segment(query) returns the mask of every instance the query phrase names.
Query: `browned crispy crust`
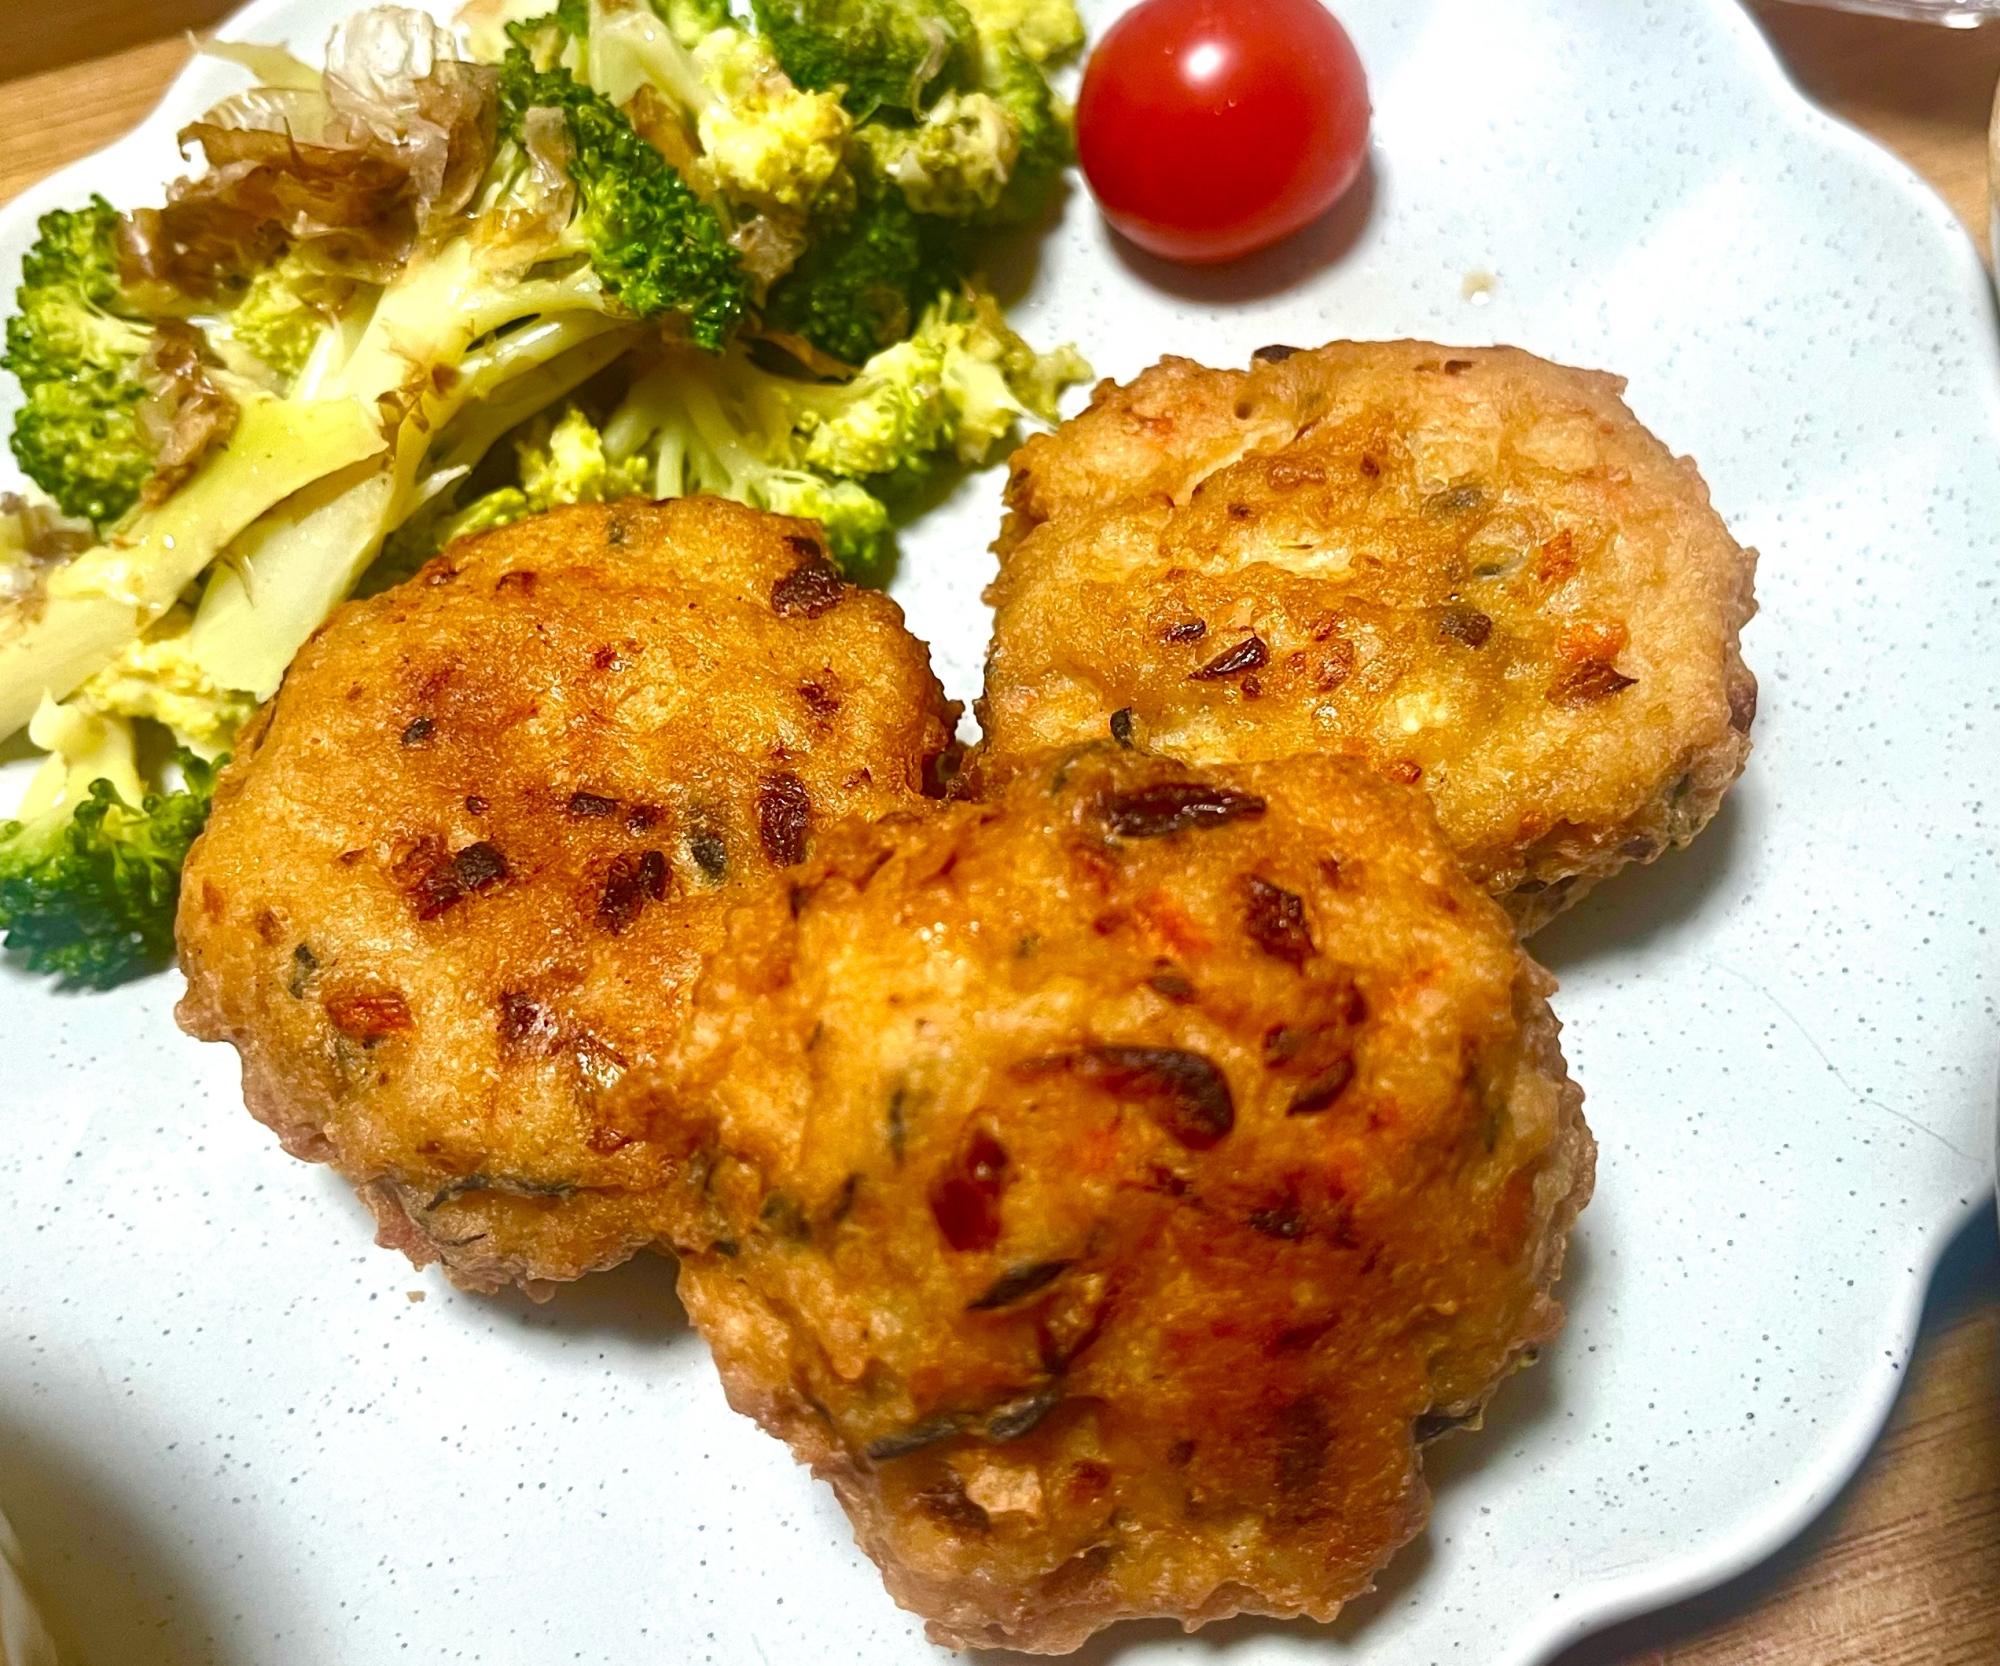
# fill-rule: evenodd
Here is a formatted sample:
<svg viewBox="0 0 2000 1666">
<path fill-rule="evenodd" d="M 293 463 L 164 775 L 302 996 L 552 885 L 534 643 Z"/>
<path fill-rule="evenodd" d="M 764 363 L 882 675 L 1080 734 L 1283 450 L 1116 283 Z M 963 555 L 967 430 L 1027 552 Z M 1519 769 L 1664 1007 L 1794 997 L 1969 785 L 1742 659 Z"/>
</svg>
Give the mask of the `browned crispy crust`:
<svg viewBox="0 0 2000 1666">
<path fill-rule="evenodd" d="M 1118 727 L 1138 745 L 1200 763 L 1319 752 L 1357 755 L 1431 793 L 1446 839 L 1524 929 L 1533 929 L 1618 868 L 1694 838 L 1746 761 L 1757 690 L 1737 642 L 1753 610 L 1754 557 L 1728 535 L 1692 462 L 1672 456 L 1623 405 L 1618 378 L 1556 366 L 1513 348 L 1454 348 L 1409 341 L 1283 351 L 1236 372 L 1170 357 L 1125 386 L 1102 383 L 1082 416 L 1024 444 L 1012 464 L 982 716 L 989 774 Z"/>
<path fill-rule="evenodd" d="M 703 498 L 661 505 L 569 508 L 456 544 L 404 587 L 342 609 L 296 661 L 280 694 L 246 733 L 186 869 L 178 937 L 189 988 L 178 1015 L 189 1033 L 239 1048 L 247 1103 L 295 1156 L 336 1165 L 374 1210 L 384 1242 L 476 1289 L 569 1278 L 613 1264 L 661 1236 L 661 1149 L 650 1126 L 613 1110 L 605 1089 L 674 1035 L 695 973 L 734 903 L 782 882 L 833 819 L 916 807 L 950 738 L 952 714 L 894 603 L 834 578 L 813 525 Z"/>
<path fill-rule="evenodd" d="M 1568 1229 L 1590 1192 L 1595 1152 L 1545 998 L 1553 986 L 1442 844 L 1422 794 L 1385 784 L 1361 764 L 1318 758 L 1200 770 L 1102 745 L 1013 778 L 995 802 L 843 829 L 825 840 L 792 889 L 741 910 L 699 990 L 686 1040 L 656 1074 L 629 1077 L 617 1096 L 634 1118 L 679 1130 L 674 1175 L 662 1190 L 687 1308 L 709 1339 L 730 1397 L 833 1485 L 892 1592 L 943 1645 L 1065 1652 L 1120 1618 L 1171 1616 L 1192 1627 L 1236 1612 L 1329 1619 L 1425 1520 L 1418 1445 L 1479 1411 L 1498 1383 L 1562 1323 L 1552 1293 Z"/>
</svg>

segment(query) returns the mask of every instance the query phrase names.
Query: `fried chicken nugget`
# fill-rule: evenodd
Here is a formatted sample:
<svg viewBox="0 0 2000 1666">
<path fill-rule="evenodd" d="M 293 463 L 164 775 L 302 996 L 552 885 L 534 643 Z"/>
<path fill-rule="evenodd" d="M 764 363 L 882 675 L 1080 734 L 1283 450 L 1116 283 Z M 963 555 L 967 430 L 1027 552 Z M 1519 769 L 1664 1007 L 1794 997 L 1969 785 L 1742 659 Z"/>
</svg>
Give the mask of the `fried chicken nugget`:
<svg viewBox="0 0 2000 1666">
<path fill-rule="evenodd" d="M 659 1237 L 662 1151 L 648 1125 L 614 1114 L 605 1090 L 675 1033 L 697 968 L 720 939 L 724 913 L 805 857 L 827 821 L 918 806 L 955 717 L 893 602 L 839 582 L 813 524 L 703 500 L 562 510 L 457 543 L 402 588 L 344 607 L 301 655 L 221 780 L 211 821 L 187 862 L 178 932 L 188 989 L 177 1016 L 191 1034 L 239 1048 L 247 1103 L 297 1157 L 333 1163 L 362 1192 L 389 1243 L 474 1289 L 571 1277 L 613 1264 Z"/>
<path fill-rule="evenodd" d="M 1475 1419 L 1500 1380 L 1561 1326 L 1551 1290 L 1595 1157 L 1544 996 L 1554 986 L 1440 841 L 1427 803 L 1351 761 L 1313 758 L 1202 770 L 1103 746 L 1014 779 L 998 801 L 837 831 L 796 876 L 791 892 L 746 907 L 704 980 L 685 1041 L 658 1073 L 620 1088 L 640 1118 L 681 1130 L 677 1177 L 664 1190 L 685 1303 L 711 1344 L 730 1398 L 832 1484 L 894 1595 L 945 1645 L 1064 1652 L 1119 1618 L 1170 1615 L 1190 1627 L 1240 1612 L 1330 1618 L 1425 1520 L 1418 1446 L 1441 1430 Z"/>
<path fill-rule="evenodd" d="M 1516 349 L 1341 342 L 1313 351 L 1266 348 L 1247 372 L 1167 359 L 1126 386 L 1101 384 L 1088 411 L 1015 454 L 981 721 L 991 769 L 1108 732 L 1191 762 L 1268 759 L 1315 751 L 1366 756 L 1394 780 L 1423 783 L 1467 869 L 1530 931 L 1618 868 L 1690 841 L 1711 818 L 1746 761 L 1757 690 L 1737 642 L 1753 610 L 1754 555 L 1731 539 L 1692 463 L 1669 453 L 1622 404 L 1618 378 L 1553 365 Z"/>
</svg>

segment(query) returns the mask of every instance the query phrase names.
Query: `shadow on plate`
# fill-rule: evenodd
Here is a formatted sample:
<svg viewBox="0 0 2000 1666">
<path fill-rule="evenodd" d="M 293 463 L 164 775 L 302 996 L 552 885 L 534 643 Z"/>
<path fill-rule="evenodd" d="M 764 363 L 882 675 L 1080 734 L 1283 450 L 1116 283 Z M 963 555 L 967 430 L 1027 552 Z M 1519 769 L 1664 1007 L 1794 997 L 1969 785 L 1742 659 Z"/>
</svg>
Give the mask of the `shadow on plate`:
<svg viewBox="0 0 2000 1666">
<path fill-rule="evenodd" d="M 1668 851 L 1648 866 L 1628 868 L 1601 883 L 1579 902 L 1527 941 L 1531 955 L 1558 976 L 1608 953 L 1633 952 L 1681 926 L 1710 906 L 1716 892 L 1727 883 L 1732 869 L 1744 856 L 1743 817 L 1733 793 L 1693 844 L 1686 849 Z"/>
<path fill-rule="evenodd" d="M 1349 1601 L 1330 1625 L 1248 1616 L 1212 1623 L 1188 1638 L 1176 1621 L 1129 1622 L 1099 1633 L 1066 1660 L 1074 1666 L 1117 1666 L 1131 1651 L 1171 1641 L 1200 1658 L 1250 1650 L 1260 1638 L 1280 1637 L 1344 1652 L 1362 1646 L 1376 1617 L 1407 1602 L 1435 1562 L 1436 1546 L 1428 1526 L 1378 1573 L 1373 1591 Z M 1434 1498 L 1490 1464 L 1532 1462 L 1533 1448 L 1548 1438 L 1547 1426 L 1561 1413 L 1559 1376 L 1544 1364 L 1520 1371 L 1501 1385 L 1489 1404 L 1481 1431 L 1448 1435 L 1425 1450 L 1422 1471 Z M 1583 1305 L 1591 1267 L 1587 1246 L 1572 1238 L 1558 1294 L 1572 1310 Z M 1023 1657 L 1004 1651 L 981 1651 L 969 1655 L 980 1666 L 1013 1666 Z M 1565 1346 L 1561 1337 L 1551 1347 L 1551 1357 Z"/>
<path fill-rule="evenodd" d="M 552 1286 L 548 1300 L 539 1302 L 516 1287 L 492 1295 L 455 1292 L 438 1267 L 415 1270 L 399 1252 L 376 1247 L 372 1251 L 388 1280 L 427 1284 L 472 1316 L 513 1324 L 527 1330 L 579 1339 L 610 1334 L 640 1345 L 672 1346 L 695 1335 L 676 1291 L 679 1264 L 670 1254 L 643 1251 L 613 1269 Z M 339 1229 L 329 1229 L 330 1241 L 345 1231 L 364 1244 L 374 1237 L 374 1219 L 343 1179 L 328 1166 L 312 1165 L 329 1211 L 342 1217 Z"/>
<path fill-rule="evenodd" d="M 1424 1472 L 1434 1495 L 1448 1491 L 1459 1479 L 1475 1474 L 1496 1463 L 1516 1465 L 1533 1461 L 1536 1447 L 1552 1438 L 1546 1426 L 1562 1414 L 1561 1372 L 1553 1368 L 1577 1342 L 1565 1333 L 1544 1349 L 1544 1361 L 1518 1371 L 1501 1385 L 1488 1406 L 1482 1430 L 1447 1436 L 1426 1450 Z M 1594 1261 L 1587 1239 L 1572 1235 L 1567 1251 L 1563 1273 L 1555 1293 L 1571 1314 L 1586 1306 Z"/>
<path fill-rule="evenodd" d="M 690 1345 L 696 1338 L 676 1291 L 678 1263 L 670 1254 L 644 1251 L 616 1268 L 557 1286 L 547 1301 L 538 1302 L 517 1289 L 478 1299 L 482 1304 L 526 1330 L 560 1334 L 573 1340 L 599 1335 L 615 1335 L 628 1342 L 653 1346 Z"/>
<path fill-rule="evenodd" d="M 1114 231 L 1108 240 L 1117 258 L 1129 271 L 1153 287 L 1187 300 L 1214 306 L 1257 301 L 1291 289 L 1344 258 L 1358 243 L 1372 219 L 1378 192 L 1378 176 L 1372 155 L 1353 185 L 1325 214 L 1274 246 L 1219 266 L 1183 265 L 1149 254 Z M 1290 345 L 1313 346 L 1318 342 L 1298 342 Z"/>
<path fill-rule="evenodd" d="M 65 1666 L 252 1666 L 255 1642 L 230 1625 L 204 1593 L 202 1564 L 142 1519 L 142 1508 L 121 1498 L 119 1486 L 100 1461 L 19 1426 L 0 1426 L 0 1502 L 21 1539 L 34 1592 Z M 259 1588 L 270 1589 L 276 1581 L 268 1568 L 260 1575 Z"/>
<path fill-rule="evenodd" d="M 1044 214 L 1032 225 L 982 234 L 972 244 L 971 266 L 986 282 L 1003 307 L 1010 308 L 1028 294 L 1038 273 L 1043 245 L 1068 210 L 1071 199 L 1080 193 L 1066 173 L 1052 194 Z M 1034 345 L 1045 351 L 1056 343 L 1037 340 Z"/>
</svg>

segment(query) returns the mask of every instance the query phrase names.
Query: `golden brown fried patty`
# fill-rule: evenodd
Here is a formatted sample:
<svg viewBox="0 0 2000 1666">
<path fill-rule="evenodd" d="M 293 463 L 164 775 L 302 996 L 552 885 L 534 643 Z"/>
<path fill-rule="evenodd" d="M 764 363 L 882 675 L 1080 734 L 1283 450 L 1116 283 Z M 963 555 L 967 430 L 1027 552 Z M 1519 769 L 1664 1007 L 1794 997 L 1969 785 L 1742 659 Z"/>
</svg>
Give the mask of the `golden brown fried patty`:
<svg viewBox="0 0 2000 1666">
<path fill-rule="evenodd" d="M 706 500 L 563 510 L 456 544 L 404 587 L 342 609 L 301 655 L 222 780 L 212 820 L 187 862 L 178 932 L 189 989 L 178 1016 L 189 1033 L 238 1046 L 249 1105 L 298 1157 L 331 1162 L 361 1189 L 389 1242 L 474 1288 L 581 1275 L 658 1238 L 661 1153 L 647 1124 L 612 1112 L 604 1090 L 675 1031 L 696 969 L 720 937 L 724 912 L 804 857 L 833 817 L 913 808 L 950 736 L 950 718 L 921 646 L 884 596 L 842 585 L 824 558 L 816 525 Z"/>
<path fill-rule="evenodd" d="M 1115 729 L 1142 746 L 1199 763 L 1321 752 L 1363 755 L 1392 778 L 1427 787 L 1446 837 L 1477 878 L 1530 930 L 1617 868 L 1694 838 L 1746 761 L 1757 686 L 1738 653 L 1738 632 L 1751 615 L 1754 556 L 1731 539 L 1691 461 L 1674 458 L 1624 407 L 1617 378 L 1555 366 L 1518 350 L 1399 342 L 1266 350 L 1247 372 L 1167 359 L 1126 386 L 1100 385 L 1086 413 L 1023 446 L 1014 459 L 982 716 L 991 770 Z"/>
<path fill-rule="evenodd" d="M 663 1194 L 687 1308 L 710 1340 L 730 1397 L 832 1483 L 898 1600 L 927 1617 L 939 1643 L 1060 1652 L 1125 1616 L 1333 1615 L 1425 1518 L 1417 1445 L 1478 1411 L 1501 1378 L 1561 1325 L 1550 1291 L 1595 1158 L 1544 995 L 1553 987 L 1440 841 L 1423 797 L 1348 761 L 1313 758 L 1202 770 L 1104 747 L 1014 778 L 997 802 L 836 830 L 782 895 L 746 907 L 704 979 L 685 1042 L 658 1074 L 620 1087 L 635 1120 L 678 1129 L 684 1155 Z"/>
</svg>

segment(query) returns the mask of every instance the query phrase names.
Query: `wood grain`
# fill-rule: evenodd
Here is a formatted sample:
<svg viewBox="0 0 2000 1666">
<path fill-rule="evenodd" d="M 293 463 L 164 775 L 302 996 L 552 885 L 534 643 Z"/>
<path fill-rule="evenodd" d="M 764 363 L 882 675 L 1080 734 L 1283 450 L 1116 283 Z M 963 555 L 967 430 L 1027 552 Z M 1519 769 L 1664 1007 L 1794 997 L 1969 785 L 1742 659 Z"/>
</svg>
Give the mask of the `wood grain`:
<svg viewBox="0 0 2000 1666">
<path fill-rule="evenodd" d="M 141 44 L 207 28 L 238 7 L 239 0 L 63 0 L 57 5 L 44 0 L 0 0 L 0 42 L 5 42 L 5 58 L 0 77 L 30 77 L 50 69 L 110 55 Z"/>
<path fill-rule="evenodd" d="M 152 42 L 92 61 L 0 82 L 0 200 L 11 199 L 36 181 L 114 141 L 143 119 L 191 55 L 186 40 L 176 37 Z"/>
<path fill-rule="evenodd" d="M 1558 1666 L 1991 1666 L 2000 1661 L 2000 1249 L 1989 1217 L 1964 1233 L 1943 1270 L 1907 1390 L 1868 1465 L 1821 1522 L 1765 1567 L 1706 1597 L 1627 1624 L 1567 1652 Z M 1750 0 L 1752 10 L 1804 91 L 1886 144 L 1933 184 L 1986 247 L 1985 125 L 2000 64 L 2000 30 L 1945 31 L 1764 0 Z M 9 51 L 0 79 L 0 201 L 126 132 L 149 111 L 189 54 L 180 32 L 229 10 L 228 0 L 71 0 L 60 10 L 0 0 L 0 36 Z"/>
</svg>

